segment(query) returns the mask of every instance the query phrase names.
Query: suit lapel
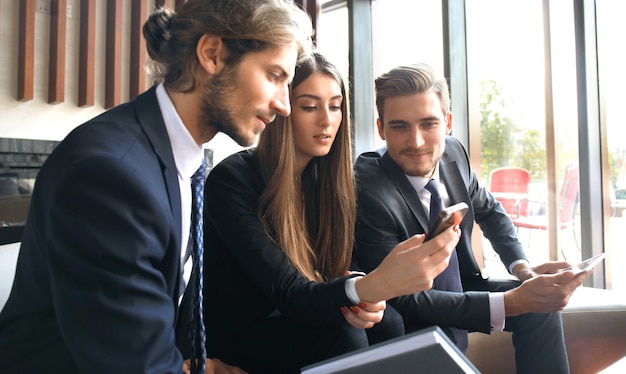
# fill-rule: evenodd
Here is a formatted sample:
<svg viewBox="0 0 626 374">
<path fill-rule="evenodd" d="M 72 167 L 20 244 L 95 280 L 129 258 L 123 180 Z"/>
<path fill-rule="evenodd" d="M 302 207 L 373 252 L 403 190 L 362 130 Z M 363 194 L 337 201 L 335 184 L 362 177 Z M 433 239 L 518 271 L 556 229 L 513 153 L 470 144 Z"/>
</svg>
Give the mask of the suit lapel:
<svg viewBox="0 0 626 374">
<path fill-rule="evenodd" d="M 178 182 L 178 177 L 171 145 L 160 108 L 156 96 L 156 85 L 150 89 L 136 98 L 135 104 L 137 119 L 153 149 L 159 161 L 163 178 L 167 191 L 169 204 L 171 209 L 174 223 L 172 230 L 174 231 L 174 243 L 181 243 L 182 217 L 180 195 L 180 188 Z M 174 302 L 178 304 L 178 296 L 180 277 L 180 261 L 176 261 L 176 272 L 177 276 L 175 282 L 171 288 Z M 176 308 L 175 321 L 179 321 L 181 314 L 179 308 Z M 177 327 L 180 322 L 176 322 Z M 180 251 L 177 256 L 180 257 Z"/>
<path fill-rule="evenodd" d="M 445 153 L 439 162 L 439 176 L 442 182 L 445 186 L 450 199 L 450 205 L 461 202 L 465 202 L 470 206 L 470 199 L 467 188 L 462 177 L 456 161 L 451 160 L 450 161 Z"/>
<path fill-rule="evenodd" d="M 164 181 L 167 189 L 169 201 L 173 216 L 178 224 L 175 229 L 180 239 L 181 235 L 181 213 L 180 190 L 178 182 L 178 177 L 170 142 L 156 96 L 156 85 L 145 93 L 137 97 L 136 102 L 136 108 L 138 121 L 150 142 L 156 155 L 159 159 L 161 165 Z"/>
<path fill-rule="evenodd" d="M 429 219 L 423 206 L 415 189 L 408 180 L 401 168 L 393 161 L 389 155 L 385 152 L 380 161 L 383 169 L 395 186 L 405 201 L 410 210 L 424 230 L 427 230 Z"/>
<path fill-rule="evenodd" d="M 463 178 L 457 162 L 449 158 L 445 151 L 439 163 L 440 171 L 440 178 L 445 185 L 450 199 L 450 204 L 465 202 L 469 205 L 470 209 L 464 218 L 461 227 L 465 234 L 462 234 L 461 240 L 457 246 L 457 254 L 459 257 L 459 266 L 462 274 L 474 276 L 480 275 L 480 268 L 476 260 L 471 242 L 472 227 L 474 226 L 474 220 L 473 207 L 468 189 Z"/>
</svg>

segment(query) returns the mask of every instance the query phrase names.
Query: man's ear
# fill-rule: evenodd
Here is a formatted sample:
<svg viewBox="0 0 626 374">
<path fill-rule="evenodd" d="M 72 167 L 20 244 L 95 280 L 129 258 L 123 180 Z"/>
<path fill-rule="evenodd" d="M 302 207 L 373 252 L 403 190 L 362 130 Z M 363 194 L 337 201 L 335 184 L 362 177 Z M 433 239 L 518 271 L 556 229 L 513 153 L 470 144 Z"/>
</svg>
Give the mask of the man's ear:
<svg viewBox="0 0 626 374">
<path fill-rule="evenodd" d="M 452 112 L 448 112 L 447 116 L 446 131 L 446 135 L 449 135 L 451 132 L 453 124 L 452 121 Z"/>
<path fill-rule="evenodd" d="M 224 52 L 224 45 L 221 37 L 213 34 L 204 34 L 199 40 L 197 44 L 196 51 L 200 66 L 209 74 L 214 75 L 221 70 L 222 63 L 220 58 Z"/>
<path fill-rule="evenodd" d="M 383 129 L 383 126 L 380 118 L 377 118 L 376 122 L 378 130 L 379 136 L 380 136 L 382 140 L 386 140 L 385 137 Z"/>
</svg>

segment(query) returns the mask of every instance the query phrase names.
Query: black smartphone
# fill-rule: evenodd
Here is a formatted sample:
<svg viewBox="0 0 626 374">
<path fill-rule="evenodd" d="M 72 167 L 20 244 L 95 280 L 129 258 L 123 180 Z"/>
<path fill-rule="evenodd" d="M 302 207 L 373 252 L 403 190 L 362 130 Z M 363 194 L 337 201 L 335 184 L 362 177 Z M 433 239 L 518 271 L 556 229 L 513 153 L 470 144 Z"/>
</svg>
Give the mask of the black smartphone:
<svg viewBox="0 0 626 374">
<path fill-rule="evenodd" d="M 468 209 L 468 205 L 464 202 L 461 202 L 446 208 L 442 210 L 433 222 L 431 222 L 428 231 L 427 230 L 425 241 L 427 241 L 436 236 L 450 227 L 456 225 L 460 224 Z"/>
</svg>

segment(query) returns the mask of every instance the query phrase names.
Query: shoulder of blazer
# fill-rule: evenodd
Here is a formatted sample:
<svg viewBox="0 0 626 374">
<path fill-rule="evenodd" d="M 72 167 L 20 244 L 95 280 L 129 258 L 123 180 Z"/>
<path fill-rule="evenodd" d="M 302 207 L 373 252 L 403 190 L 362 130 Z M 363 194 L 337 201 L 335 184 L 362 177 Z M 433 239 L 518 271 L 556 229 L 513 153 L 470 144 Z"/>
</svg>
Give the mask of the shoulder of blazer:
<svg viewBox="0 0 626 374">
<path fill-rule="evenodd" d="M 461 142 L 456 138 L 452 136 L 446 136 L 445 141 L 445 146 L 444 157 L 450 158 L 456 161 L 467 158 L 467 152 L 465 148 Z"/>
<path fill-rule="evenodd" d="M 260 174 L 260 164 L 257 156 L 256 155 L 256 148 L 249 148 L 234 153 L 228 156 L 214 166 L 211 173 L 215 172 L 219 174 L 220 173 L 227 170 L 230 172 L 240 172 L 247 173 L 247 171 L 254 171 Z"/>
<path fill-rule="evenodd" d="M 147 153 L 157 154 L 162 165 L 174 165 L 173 155 L 164 122 L 160 114 L 160 112 L 153 88 L 133 101 L 122 104 L 110 109 L 82 124 L 71 131 L 56 148 L 54 154 L 62 153 L 67 157 L 73 160 L 78 160 L 84 157 L 90 157 L 94 155 L 109 155 L 114 157 L 123 155 L 132 147 L 140 142 Z"/>
<path fill-rule="evenodd" d="M 386 173 L 380 162 L 382 157 L 380 153 L 374 151 L 370 152 L 366 152 L 361 154 L 354 163 L 355 177 L 358 189 L 368 188 L 369 189 L 376 185 L 378 185 L 386 178 L 382 178 Z"/>
<path fill-rule="evenodd" d="M 246 184 L 241 188 L 251 188 L 258 191 L 262 191 L 265 187 L 260 165 L 259 160 L 256 154 L 256 147 L 239 151 L 228 156 L 218 163 L 209 173 L 207 179 L 206 184 L 213 187 L 217 184 L 220 184 L 227 180 L 232 181 L 236 179 L 238 184 Z"/>
<path fill-rule="evenodd" d="M 354 168 L 356 173 L 367 173 L 371 170 L 378 167 L 379 165 L 378 163 L 381 156 L 379 153 L 371 151 L 373 152 L 365 152 L 358 156 L 354 164 Z"/>
</svg>

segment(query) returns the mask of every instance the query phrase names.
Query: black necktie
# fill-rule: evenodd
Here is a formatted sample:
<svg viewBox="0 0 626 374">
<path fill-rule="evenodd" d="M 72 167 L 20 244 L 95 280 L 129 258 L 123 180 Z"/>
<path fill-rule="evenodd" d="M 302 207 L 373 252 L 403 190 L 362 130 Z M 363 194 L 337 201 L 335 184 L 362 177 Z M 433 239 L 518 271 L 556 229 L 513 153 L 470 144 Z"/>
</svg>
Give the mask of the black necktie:
<svg viewBox="0 0 626 374">
<path fill-rule="evenodd" d="M 205 177 L 205 163 L 203 158 L 202 164 L 199 169 L 195 172 L 191 179 L 192 197 L 192 210 L 190 234 L 190 239 L 192 243 L 193 274 L 194 272 L 196 277 L 192 277 L 196 287 L 196 292 L 194 296 L 193 311 L 190 329 L 191 339 L 191 374 L 205 373 L 205 360 L 206 356 L 205 335 L 205 328 L 203 318 L 203 216 L 203 197 Z"/>
<path fill-rule="evenodd" d="M 463 292 L 460 275 L 457 253 L 455 248 L 450 257 L 449 266 L 440 275 L 435 278 L 433 289 L 457 292 Z M 439 184 L 436 180 L 432 179 L 426 184 L 425 189 L 431 193 L 430 204 L 430 210 L 429 219 L 432 221 L 443 208 L 443 204 L 441 196 L 439 192 Z M 459 348 L 464 352 L 466 351 L 468 344 L 467 331 L 455 328 L 451 328 Z"/>
<path fill-rule="evenodd" d="M 428 183 L 426 184 L 425 189 L 431 193 L 430 202 L 430 210 L 429 219 L 431 223 L 435 218 L 443 209 L 443 202 L 440 195 L 439 190 L 439 186 L 438 182 L 434 179 L 430 179 Z"/>
</svg>

